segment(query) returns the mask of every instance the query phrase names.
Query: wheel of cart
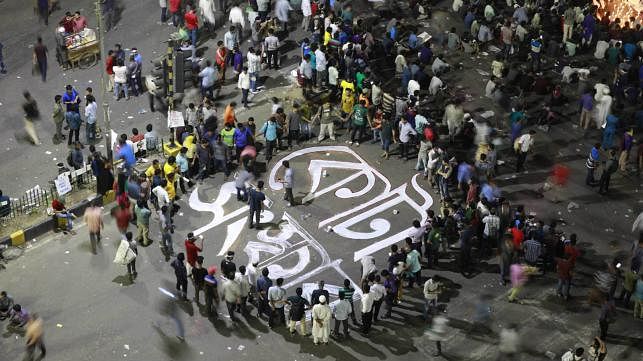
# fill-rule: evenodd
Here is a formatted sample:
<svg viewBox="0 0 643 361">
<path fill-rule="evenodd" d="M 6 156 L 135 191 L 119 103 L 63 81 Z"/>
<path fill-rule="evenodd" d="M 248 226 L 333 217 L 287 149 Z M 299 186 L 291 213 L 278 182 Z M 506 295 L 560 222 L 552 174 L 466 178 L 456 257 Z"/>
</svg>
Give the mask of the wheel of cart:
<svg viewBox="0 0 643 361">
<path fill-rule="evenodd" d="M 83 69 L 88 68 L 96 64 L 98 60 L 98 57 L 96 53 L 86 53 L 78 62 L 78 64 L 79 68 Z"/>
</svg>

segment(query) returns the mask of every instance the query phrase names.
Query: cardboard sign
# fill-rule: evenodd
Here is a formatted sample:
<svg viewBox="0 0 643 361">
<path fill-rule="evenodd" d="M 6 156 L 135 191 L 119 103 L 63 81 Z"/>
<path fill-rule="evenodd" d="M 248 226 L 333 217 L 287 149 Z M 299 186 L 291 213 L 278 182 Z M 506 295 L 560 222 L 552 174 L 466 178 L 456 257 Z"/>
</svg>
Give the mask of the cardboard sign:
<svg viewBox="0 0 643 361">
<path fill-rule="evenodd" d="M 178 111 L 168 111 L 168 118 L 167 116 L 168 124 L 168 128 L 174 128 L 181 127 L 185 126 L 185 122 L 182 113 Z"/>
<path fill-rule="evenodd" d="M 66 174 L 61 174 L 54 180 L 57 192 L 57 193 L 61 196 L 70 192 L 71 192 L 72 188 L 69 178 Z"/>
</svg>

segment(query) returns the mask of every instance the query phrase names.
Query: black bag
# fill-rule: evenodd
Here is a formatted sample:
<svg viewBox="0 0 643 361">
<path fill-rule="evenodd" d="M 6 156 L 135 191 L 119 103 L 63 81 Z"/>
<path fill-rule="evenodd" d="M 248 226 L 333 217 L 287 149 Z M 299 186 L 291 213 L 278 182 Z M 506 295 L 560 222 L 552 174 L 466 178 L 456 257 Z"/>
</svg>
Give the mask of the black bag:
<svg viewBox="0 0 643 361">
<path fill-rule="evenodd" d="M 74 167 L 72 155 L 72 151 L 69 151 L 68 156 L 67 154 L 66 160 L 67 164 L 71 167 Z"/>
</svg>

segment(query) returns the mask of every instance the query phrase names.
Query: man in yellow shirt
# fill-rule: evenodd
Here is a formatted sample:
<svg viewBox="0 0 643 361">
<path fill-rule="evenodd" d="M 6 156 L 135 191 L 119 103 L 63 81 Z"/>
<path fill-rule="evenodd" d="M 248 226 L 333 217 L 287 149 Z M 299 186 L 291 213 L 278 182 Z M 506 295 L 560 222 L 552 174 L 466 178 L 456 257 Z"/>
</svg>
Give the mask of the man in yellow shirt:
<svg viewBox="0 0 643 361">
<path fill-rule="evenodd" d="M 353 94 L 355 91 L 355 84 L 353 80 L 349 79 L 345 79 L 341 81 L 340 86 L 342 90 L 342 93 L 345 93 L 347 89 L 350 89 Z"/>
<path fill-rule="evenodd" d="M 155 173 L 156 169 L 161 169 L 159 161 L 155 159 L 156 160 L 153 160 L 152 164 L 150 167 L 149 166 L 145 172 L 146 177 L 151 181 Z"/>
<path fill-rule="evenodd" d="M 348 114 L 350 114 L 355 104 L 355 99 L 352 89 L 348 88 L 342 92 L 341 107 L 341 118 L 347 118 Z M 344 129 L 344 122 L 342 122 L 339 128 Z M 350 122 L 349 124 L 349 130 L 350 128 Z"/>
<path fill-rule="evenodd" d="M 183 179 L 179 175 L 178 166 L 176 162 L 176 158 L 174 156 L 170 156 L 166 162 L 163 167 L 163 171 L 164 175 L 168 182 L 168 186 L 171 185 L 174 193 L 174 196 L 171 196 L 170 198 L 172 201 L 176 194 L 175 190 L 177 185 L 177 177 L 179 182 L 183 183 Z M 167 193 L 170 193 L 169 189 Z"/>
</svg>

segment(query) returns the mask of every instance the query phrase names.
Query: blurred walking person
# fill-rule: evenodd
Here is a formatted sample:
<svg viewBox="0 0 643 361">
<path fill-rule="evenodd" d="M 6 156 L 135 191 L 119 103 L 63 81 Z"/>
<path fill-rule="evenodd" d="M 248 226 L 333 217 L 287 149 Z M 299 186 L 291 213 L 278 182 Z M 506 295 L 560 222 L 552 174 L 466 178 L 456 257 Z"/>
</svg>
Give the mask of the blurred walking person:
<svg viewBox="0 0 643 361">
<path fill-rule="evenodd" d="M 102 219 L 101 209 L 98 205 L 98 201 L 94 201 L 91 206 L 86 209 L 84 215 L 84 220 L 88 228 L 90 241 L 92 252 L 95 256 L 96 252 L 96 245 L 100 242 L 101 236 L 100 234 L 101 230 L 104 226 Z"/>
<path fill-rule="evenodd" d="M 38 37 L 36 45 L 34 46 L 33 55 L 33 60 L 34 70 L 36 70 L 40 73 L 42 81 L 46 83 L 47 67 L 47 56 L 48 50 L 46 46 L 44 45 L 41 37 Z"/>
<path fill-rule="evenodd" d="M 25 99 L 24 103 L 22 105 L 24 112 L 24 116 L 25 130 L 27 134 L 33 145 L 37 145 L 40 143 L 34 125 L 34 121 L 40 120 L 40 116 L 38 108 L 37 103 L 33 97 L 31 96 L 29 92 L 25 91 L 23 95 Z"/>
<path fill-rule="evenodd" d="M 46 352 L 46 348 L 44 343 L 44 339 L 43 322 L 37 313 L 34 313 L 29 320 L 26 325 L 26 331 L 25 335 L 26 343 L 26 354 L 24 360 L 27 361 L 34 361 L 34 353 L 37 346 L 39 348 L 41 353 L 39 359 L 40 360 L 44 359 Z"/>
</svg>

